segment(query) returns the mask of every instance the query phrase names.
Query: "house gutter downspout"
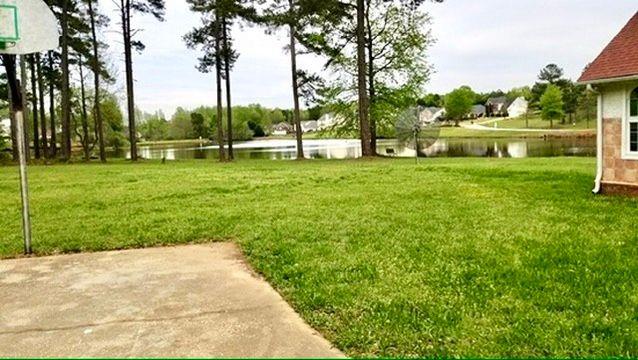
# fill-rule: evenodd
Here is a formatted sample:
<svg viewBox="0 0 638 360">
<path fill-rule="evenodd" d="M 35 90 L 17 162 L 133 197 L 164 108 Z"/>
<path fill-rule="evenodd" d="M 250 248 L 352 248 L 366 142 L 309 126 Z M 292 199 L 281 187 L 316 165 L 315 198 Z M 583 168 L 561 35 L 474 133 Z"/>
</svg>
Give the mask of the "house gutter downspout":
<svg viewBox="0 0 638 360">
<path fill-rule="evenodd" d="M 592 191 L 595 194 L 601 194 L 601 184 L 603 172 L 603 93 L 595 89 L 591 85 L 587 85 L 590 89 L 598 94 L 597 99 L 597 168 L 596 172 L 595 185 Z"/>
</svg>

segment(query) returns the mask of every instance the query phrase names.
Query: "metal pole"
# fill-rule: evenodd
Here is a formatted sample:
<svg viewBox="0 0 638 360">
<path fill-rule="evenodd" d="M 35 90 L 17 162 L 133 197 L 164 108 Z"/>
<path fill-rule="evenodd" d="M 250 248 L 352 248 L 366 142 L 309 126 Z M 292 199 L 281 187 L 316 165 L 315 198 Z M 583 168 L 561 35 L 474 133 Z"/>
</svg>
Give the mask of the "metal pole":
<svg viewBox="0 0 638 360">
<path fill-rule="evenodd" d="M 25 148 L 26 144 L 24 140 L 24 122 L 23 111 L 21 110 L 16 112 L 16 120 L 17 126 L 16 126 L 18 142 L 19 171 L 20 175 L 20 183 L 22 206 L 23 236 L 24 234 L 24 250 L 27 255 L 32 254 L 31 241 L 31 229 L 30 220 L 29 197 L 28 186 L 26 153 Z"/>
<path fill-rule="evenodd" d="M 24 120 L 22 94 L 20 88 L 21 84 L 16 77 L 16 65 L 15 56 L 3 54 L 2 57 L 6 70 L 9 87 L 11 95 L 11 105 L 15 114 L 16 124 L 16 141 L 19 163 L 20 185 L 22 205 L 22 215 L 24 242 L 24 252 L 28 255 L 32 253 L 31 242 L 31 234 L 30 217 L 28 189 L 27 168 L 26 148 L 27 144 L 24 135 Z"/>
</svg>

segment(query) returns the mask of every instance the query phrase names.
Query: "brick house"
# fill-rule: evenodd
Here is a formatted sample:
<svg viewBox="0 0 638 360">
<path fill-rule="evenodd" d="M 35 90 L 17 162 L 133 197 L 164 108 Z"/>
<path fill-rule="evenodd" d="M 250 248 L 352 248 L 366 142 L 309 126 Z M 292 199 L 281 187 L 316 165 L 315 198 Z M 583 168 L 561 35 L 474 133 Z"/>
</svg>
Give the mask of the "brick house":
<svg viewBox="0 0 638 360">
<path fill-rule="evenodd" d="M 579 79 L 579 83 L 586 84 L 598 94 L 597 138 L 597 170 L 595 182 L 594 193 L 617 193 L 638 195 L 638 11 L 591 64 L 586 67 Z"/>
</svg>

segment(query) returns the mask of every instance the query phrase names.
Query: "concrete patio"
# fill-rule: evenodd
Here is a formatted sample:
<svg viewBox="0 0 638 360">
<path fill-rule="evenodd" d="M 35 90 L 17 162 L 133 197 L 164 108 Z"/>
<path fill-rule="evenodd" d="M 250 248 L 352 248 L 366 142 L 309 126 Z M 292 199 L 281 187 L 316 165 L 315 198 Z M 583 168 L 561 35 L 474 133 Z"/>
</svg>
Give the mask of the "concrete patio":
<svg viewBox="0 0 638 360">
<path fill-rule="evenodd" d="M 0 261 L 0 357 L 339 357 L 344 356 L 304 322 L 267 282 L 254 275 L 245 263 L 238 249 L 232 243 L 210 244 L 17 259 Z"/>
</svg>

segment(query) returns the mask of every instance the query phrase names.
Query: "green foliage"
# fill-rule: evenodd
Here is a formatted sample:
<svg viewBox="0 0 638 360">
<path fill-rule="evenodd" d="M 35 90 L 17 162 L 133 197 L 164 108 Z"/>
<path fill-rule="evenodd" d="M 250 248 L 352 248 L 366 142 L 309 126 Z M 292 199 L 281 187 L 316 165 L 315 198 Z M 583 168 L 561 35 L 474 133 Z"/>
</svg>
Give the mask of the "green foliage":
<svg viewBox="0 0 638 360">
<path fill-rule="evenodd" d="M 8 148 L 9 144 L 8 134 L 6 134 L 2 126 L 0 126 L 0 160 L 5 160 L 8 156 L 4 150 Z M 0 119 L 2 119 L 1 115 Z"/>
<path fill-rule="evenodd" d="M 562 98 L 563 94 L 559 87 L 550 83 L 540 99 L 539 105 L 541 109 L 541 115 L 544 120 L 553 120 L 560 119 L 564 114 L 563 108 L 564 104 Z"/>
<path fill-rule="evenodd" d="M 572 115 L 577 111 L 578 105 L 585 91 L 585 86 L 576 84 L 570 80 L 566 80 L 561 87 L 562 93 L 562 97 L 564 104 L 564 113 Z"/>
<path fill-rule="evenodd" d="M 348 137 L 353 138 L 358 136 L 359 132 L 359 126 L 357 114 L 358 110 L 356 101 L 351 98 L 352 94 L 343 94 L 350 92 L 338 85 L 322 89 L 323 105 L 327 112 L 332 114 L 342 120 L 330 129 L 323 130 L 328 135 L 338 137 Z"/>
<path fill-rule="evenodd" d="M 210 135 L 209 128 L 208 124 L 202 114 L 194 112 L 190 114 L 193 132 L 196 137 L 205 139 Z"/>
<path fill-rule="evenodd" d="M 589 91 L 585 88 L 582 96 L 578 104 L 577 115 L 585 119 L 588 123 L 596 117 L 597 111 L 597 95 L 593 91 Z"/>
<path fill-rule="evenodd" d="M 123 115 L 119 105 L 118 99 L 114 95 L 106 94 L 101 103 L 101 110 L 104 123 L 105 137 L 105 144 L 116 149 L 126 146 L 128 144 L 128 140 L 124 133 L 124 128 Z"/>
<path fill-rule="evenodd" d="M 272 124 L 280 123 L 285 121 L 292 122 L 292 116 L 288 117 L 288 118 L 284 115 L 284 111 L 279 109 L 276 109 L 272 110 L 269 116 L 269 122 Z M 292 111 L 288 110 L 289 114 L 290 113 Z"/>
<path fill-rule="evenodd" d="M 257 104 L 245 106 L 233 106 L 233 136 L 234 140 L 249 140 L 256 136 L 260 137 L 265 135 L 265 130 L 269 128 L 271 125 L 285 120 L 285 116 L 282 110 L 278 109 L 269 109 Z M 211 107 L 203 106 L 195 109 L 191 112 L 187 112 L 189 117 L 191 113 L 196 113 L 201 115 L 205 121 L 206 130 L 208 134 L 212 134 L 216 132 L 216 107 Z M 222 121 L 225 133 L 227 125 L 226 121 Z M 192 120 L 190 126 L 195 135 Z"/>
<path fill-rule="evenodd" d="M 420 88 L 413 88 L 414 84 L 408 83 L 399 87 L 388 87 L 380 85 L 376 88 L 380 99 L 370 108 L 371 114 L 376 120 L 377 132 L 377 136 L 381 138 L 392 138 L 396 136 L 395 124 L 400 115 L 405 109 L 412 108 L 419 98 L 421 94 Z"/>
<path fill-rule="evenodd" d="M 149 117 L 139 124 L 138 130 L 141 134 L 142 138 L 147 141 L 154 141 L 163 140 L 167 139 L 170 128 L 169 122 L 165 118 L 159 114 L 157 114 Z"/>
<path fill-rule="evenodd" d="M 476 104 L 480 104 L 485 105 L 488 99 L 496 97 L 506 96 L 508 95 L 501 90 L 499 89 L 494 91 L 483 93 L 476 93 L 474 103 Z"/>
<path fill-rule="evenodd" d="M 0 111 L 7 111 L 8 105 L 8 93 L 7 74 L 5 72 L 1 73 L 0 74 Z M 0 67 L 0 69 L 4 70 L 4 67 Z M 1 116 L 0 116 L 1 119 L 3 117 Z"/>
<path fill-rule="evenodd" d="M 323 107 L 319 105 L 314 106 L 307 109 L 307 118 L 310 120 L 318 120 L 322 116 L 324 115 L 324 111 Z"/>
<path fill-rule="evenodd" d="M 288 162 L 282 161 L 243 161 L 232 164 L 216 164 L 210 161 L 143 162 L 133 166 L 121 160 L 103 164 L 31 166 L 32 208 L 37 226 L 33 243 L 37 255 L 110 250 L 215 241 L 237 242 L 250 263 L 311 325 L 350 357 L 548 358 L 599 358 L 637 355 L 636 330 L 638 251 L 636 244 L 637 199 L 621 197 L 597 197 L 590 194 L 595 158 L 463 159 L 426 159 L 416 167 L 411 159 Z M 0 257 L 22 256 L 22 239 L 17 171 L 15 167 L 0 167 L 0 230 Z"/>
<path fill-rule="evenodd" d="M 541 81 L 546 82 L 551 84 L 555 84 L 558 80 L 562 78 L 563 74 L 563 69 L 555 64 L 549 64 L 539 72 L 538 79 Z"/>
<path fill-rule="evenodd" d="M 457 122 L 469 113 L 476 98 L 476 95 L 469 86 L 462 86 L 445 95 L 445 103 L 446 117 L 454 120 Z"/>
<path fill-rule="evenodd" d="M 168 139 L 172 140 L 183 139 L 192 139 L 197 137 L 194 133 L 191 118 L 191 112 L 179 106 L 171 118 L 168 133 Z"/>
<path fill-rule="evenodd" d="M 444 98 L 440 94 L 430 93 L 431 94 L 427 94 L 422 98 L 417 101 L 417 104 L 421 106 L 428 107 L 442 107 L 443 105 Z"/>
<path fill-rule="evenodd" d="M 372 65 L 367 67 L 368 89 L 370 100 L 370 121 L 375 123 L 378 136 L 394 136 L 394 124 L 399 113 L 408 106 L 413 106 L 417 100 L 423 96 L 423 87 L 429 78 L 431 69 L 426 58 L 426 53 L 433 41 L 428 27 L 430 20 L 428 13 L 420 9 L 412 8 L 400 2 L 377 0 L 367 1 L 367 17 L 369 25 L 366 36 L 375 40 L 366 44 L 368 56 L 365 60 Z M 339 74 L 338 78 L 323 89 L 320 93 L 323 97 L 321 104 L 325 106 L 326 112 L 334 113 L 344 120 L 340 125 L 332 129 L 338 136 L 354 136 L 359 127 L 355 109 L 358 98 L 356 50 L 355 42 L 353 37 L 355 21 L 343 21 L 336 25 L 331 23 L 323 24 L 321 35 L 314 40 L 321 45 L 329 59 L 328 66 Z M 352 8 L 345 8 L 340 11 L 354 10 Z"/>
<path fill-rule="evenodd" d="M 539 108 L 539 104 L 541 96 L 544 94 L 546 89 L 547 89 L 548 83 L 540 82 L 536 82 L 533 86 L 531 90 L 532 95 L 530 103 L 531 108 Z"/>
</svg>

